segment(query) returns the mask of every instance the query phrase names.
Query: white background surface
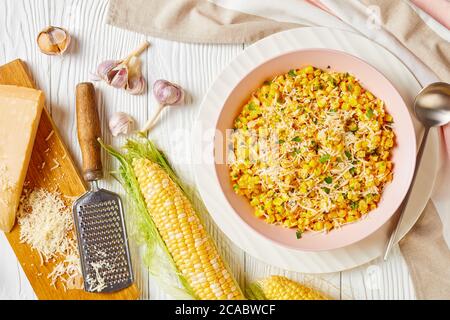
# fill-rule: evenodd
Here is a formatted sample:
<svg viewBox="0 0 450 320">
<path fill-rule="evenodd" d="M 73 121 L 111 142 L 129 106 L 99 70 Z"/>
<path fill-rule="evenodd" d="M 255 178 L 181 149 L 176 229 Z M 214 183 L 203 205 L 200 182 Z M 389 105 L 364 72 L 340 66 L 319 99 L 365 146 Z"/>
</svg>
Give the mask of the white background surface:
<svg viewBox="0 0 450 320">
<path fill-rule="evenodd" d="M 76 136 L 74 92 L 77 83 L 90 80 L 90 74 L 101 60 L 124 57 L 146 38 L 152 45 L 142 57 L 145 74 L 150 84 L 159 77 L 180 83 L 189 93 L 186 105 L 172 108 L 164 112 L 158 125 L 150 136 L 166 153 L 177 171 L 185 181 L 193 183 L 194 179 L 191 166 L 178 159 L 190 158 L 190 146 L 189 135 L 176 134 L 178 128 L 190 131 L 202 98 L 212 81 L 227 64 L 243 49 L 245 45 L 219 45 L 185 44 L 148 37 L 109 26 L 105 24 L 108 2 L 104 0 L 91 1 L 87 0 L 70 1 L 56 0 L 0 0 L 0 65 L 19 57 L 27 62 L 39 87 L 46 93 L 48 108 L 73 156 L 79 165 L 81 159 Z M 208 223 L 209 229 L 238 280 L 243 288 L 252 280 L 271 274 L 283 274 L 302 281 L 321 289 L 336 299 L 415 299 L 414 292 L 408 271 L 397 246 L 388 262 L 384 262 L 380 259 L 352 270 L 324 275 L 311 275 L 288 272 L 259 262 L 233 245 L 214 224 Z M 98 83 L 99 107 L 103 125 L 104 140 L 118 146 L 124 139 L 112 139 L 106 126 L 108 117 L 116 111 L 125 111 L 132 115 L 140 127 L 155 109 L 155 101 L 150 92 L 141 96 L 131 96 L 124 92 Z M 0 299 L 34 299 L 33 292 L 4 235 L 0 233 Z M 34 42 L 39 31 L 49 25 L 62 26 L 69 30 L 74 40 L 68 53 L 62 57 L 52 57 L 41 54 Z M 141 290 L 143 299 L 162 299 L 167 298 L 148 277 L 148 272 L 140 265 L 137 250 L 133 250 L 136 279 Z M 103 184 L 108 188 L 123 195 L 121 187 L 109 177 Z M 111 171 L 116 165 L 110 158 L 104 157 L 105 170 Z"/>
</svg>

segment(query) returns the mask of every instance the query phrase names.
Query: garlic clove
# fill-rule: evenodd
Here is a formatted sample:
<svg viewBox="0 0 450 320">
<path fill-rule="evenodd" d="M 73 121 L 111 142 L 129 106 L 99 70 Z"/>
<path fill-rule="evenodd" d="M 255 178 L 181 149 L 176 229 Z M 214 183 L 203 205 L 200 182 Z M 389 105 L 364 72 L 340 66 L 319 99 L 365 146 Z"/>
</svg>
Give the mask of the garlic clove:
<svg viewBox="0 0 450 320">
<path fill-rule="evenodd" d="M 142 93 L 145 91 L 146 83 L 146 82 L 143 76 L 137 76 L 139 77 L 134 77 L 129 79 L 126 88 L 127 92 L 133 95 L 137 95 Z"/>
<path fill-rule="evenodd" d="M 144 92 L 146 85 L 145 79 L 143 77 L 141 71 L 141 61 L 139 57 L 148 47 L 149 43 L 146 41 L 122 60 L 107 60 L 102 62 L 97 68 L 97 75 L 108 84 L 117 88 L 124 88 L 131 94 L 138 94 Z"/>
<path fill-rule="evenodd" d="M 127 64 L 129 76 L 129 78 L 137 77 L 141 76 L 141 66 L 142 64 L 141 59 L 135 56 L 134 56 L 130 58 Z"/>
<path fill-rule="evenodd" d="M 131 132 L 134 122 L 134 121 L 131 116 L 123 112 L 115 112 L 111 117 L 109 121 L 109 127 L 110 131 L 114 137 L 119 136 L 117 135 L 123 134 L 125 135 Z"/>
<path fill-rule="evenodd" d="M 139 94 L 145 91 L 146 83 L 141 71 L 141 60 L 139 57 L 150 45 L 148 41 L 144 41 L 137 49 L 132 52 L 123 60 L 107 60 L 102 62 L 97 68 L 97 75 L 108 84 L 116 88 L 122 88 L 131 94 Z"/>
<path fill-rule="evenodd" d="M 110 81 L 108 75 L 110 72 L 120 64 L 120 61 L 116 60 L 106 60 L 99 64 L 97 68 L 97 74 L 101 79 L 105 80 L 109 85 Z"/>
<path fill-rule="evenodd" d="M 59 28 L 53 28 L 48 31 L 55 44 L 60 45 L 58 44 L 63 44 L 66 40 L 67 39 L 67 35 L 65 31 L 63 29 Z"/>
<path fill-rule="evenodd" d="M 65 29 L 58 27 L 50 26 L 41 31 L 38 35 L 37 39 L 37 43 L 39 48 L 42 53 L 49 55 L 62 55 L 67 50 L 69 46 L 71 41 L 71 37 L 69 33 Z"/>
<path fill-rule="evenodd" d="M 184 90 L 178 85 L 165 80 L 160 79 L 155 82 L 153 86 L 153 93 L 156 99 L 160 104 L 165 105 L 172 105 L 182 103 L 184 100 Z"/>
<path fill-rule="evenodd" d="M 38 36 L 37 40 L 38 46 L 41 52 L 42 52 L 49 55 L 54 55 L 58 53 L 59 51 L 58 47 L 54 44 L 53 43 L 51 39 L 49 34 L 45 33 L 43 33 Z"/>
<path fill-rule="evenodd" d="M 110 85 L 116 88 L 125 88 L 128 82 L 128 70 L 126 66 L 121 66 L 123 67 L 118 67 L 112 70 L 108 73 L 108 80 Z"/>
</svg>

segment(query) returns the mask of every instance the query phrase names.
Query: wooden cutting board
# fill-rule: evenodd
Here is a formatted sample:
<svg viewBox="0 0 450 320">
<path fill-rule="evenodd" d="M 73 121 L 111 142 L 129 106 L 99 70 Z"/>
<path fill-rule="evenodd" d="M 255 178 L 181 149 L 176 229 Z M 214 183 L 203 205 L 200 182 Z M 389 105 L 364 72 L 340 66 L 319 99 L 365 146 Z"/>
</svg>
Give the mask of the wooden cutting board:
<svg viewBox="0 0 450 320">
<path fill-rule="evenodd" d="M 60 136 L 58 130 L 45 107 L 40 120 L 26 179 L 26 188 L 44 188 L 50 191 L 57 191 L 69 199 L 78 197 L 87 190 L 86 186 Z M 115 293 L 104 294 L 100 293 L 88 293 L 82 290 L 65 290 L 59 283 L 56 288 L 50 285 L 50 281 L 47 277 L 55 263 L 42 264 L 37 252 L 19 241 L 19 226 L 16 224 L 12 231 L 6 235 L 25 273 L 33 288 L 36 295 L 39 299 L 69 299 L 73 300 L 84 299 L 136 299 L 140 296 L 136 285 Z M 16 85 L 35 88 L 35 84 L 28 72 L 25 64 L 20 60 L 15 60 L 5 65 L 0 67 L 0 84 Z"/>
</svg>

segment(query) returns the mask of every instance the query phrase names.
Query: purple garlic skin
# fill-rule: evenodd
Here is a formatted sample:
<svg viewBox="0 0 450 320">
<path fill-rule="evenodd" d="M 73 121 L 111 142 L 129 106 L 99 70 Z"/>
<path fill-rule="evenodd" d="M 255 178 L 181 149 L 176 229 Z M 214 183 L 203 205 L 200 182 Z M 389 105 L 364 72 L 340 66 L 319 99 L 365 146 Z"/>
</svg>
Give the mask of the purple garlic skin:
<svg viewBox="0 0 450 320">
<path fill-rule="evenodd" d="M 184 99 L 184 90 L 178 85 L 165 80 L 160 79 L 155 82 L 153 86 L 153 93 L 157 101 L 162 105 L 172 105 L 182 103 Z"/>
<path fill-rule="evenodd" d="M 141 71 L 141 65 L 142 63 L 139 57 L 149 46 L 149 41 L 144 41 L 137 49 L 133 51 L 123 60 L 106 60 L 99 64 L 97 68 L 97 73 L 98 77 L 105 81 L 107 84 L 117 88 L 125 89 L 129 94 L 139 94 L 145 91 L 146 83 Z"/>
<path fill-rule="evenodd" d="M 97 68 L 97 75 L 102 79 L 109 83 L 110 83 L 108 75 L 112 70 L 120 64 L 120 61 L 116 60 L 106 60 L 99 64 Z"/>
<path fill-rule="evenodd" d="M 123 112 L 115 112 L 110 118 L 108 123 L 111 134 L 115 137 L 121 134 L 125 135 L 131 132 L 134 121 L 133 120 L 129 115 Z"/>
<path fill-rule="evenodd" d="M 133 95 L 137 95 L 143 93 L 145 90 L 146 86 L 146 82 L 144 77 L 143 76 L 139 76 L 137 77 L 133 77 L 128 79 L 128 82 L 126 88 L 127 92 Z"/>
<path fill-rule="evenodd" d="M 110 71 L 108 75 L 108 79 L 110 80 L 109 84 L 114 87 L 117 88 L 125 88 L 128 82 L 128 69 L 125 65 L 125 67 L 118 67 Z"/>
</svg>

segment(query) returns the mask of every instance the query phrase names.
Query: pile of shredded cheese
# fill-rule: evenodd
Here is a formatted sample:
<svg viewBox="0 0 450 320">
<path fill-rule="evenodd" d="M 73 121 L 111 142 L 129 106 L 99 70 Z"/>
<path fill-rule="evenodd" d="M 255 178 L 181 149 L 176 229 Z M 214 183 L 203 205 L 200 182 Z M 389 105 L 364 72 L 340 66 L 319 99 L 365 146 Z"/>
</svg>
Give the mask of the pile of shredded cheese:
<svg viewBox="0 0 450 320">
<path fill-rule="evenodd" d="M 78 249 L 74 234 L 74 228 L 72 215 L 70 210 L 58 194 L 50 192 L 44 189 L 35 189 L 23 196 L 19 210 L 18 221 L 20 228 L 20 241 L 29 245 L 38 252 L 41 258 L 41 265 L 59 260 L 48 277 L 54 286 L 59 281 L 65 289 L 69 289 L 82 288 L 82 281 Z"/>
</svg>

